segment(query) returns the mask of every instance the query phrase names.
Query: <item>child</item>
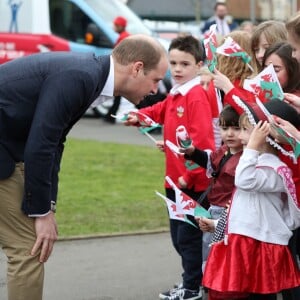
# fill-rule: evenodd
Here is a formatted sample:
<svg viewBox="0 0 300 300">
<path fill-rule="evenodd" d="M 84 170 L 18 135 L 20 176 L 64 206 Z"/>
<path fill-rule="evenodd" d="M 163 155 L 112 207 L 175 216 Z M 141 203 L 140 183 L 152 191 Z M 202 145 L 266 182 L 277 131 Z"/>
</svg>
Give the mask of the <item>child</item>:
<svg viewBox="0 0 300 300">
<path fill-rule="evenodd" d="M 273 20 L 269 20 L 263 22 L 256 26 L 252 34 L 251 39 L 251 48 L 255 63 L 259 72 L 262 70 L 262 60 L 265 52 L 267 48 L 271 46 L 273 43 L 287 40 L 287 31 L 284 23 L 279 21 Z"/>
<path fill-rule="evenodd" d="M 169 49 L 169 60 L 171 73 L 175 83 L 169 94 L 165 100 L 139 111 L 148 116 L 156 122 L 164 125 L 163 135 L 164 139 L 176 144 L 176 129 L 180 126 L 184 126 L 193 141 L 194 145 L 202 149 L 207 149 L 214 150 L 214 139 L 212 125 L 212 116 L 207 94 L 200 84 L 200 79 L 197 75 L 202 64 L 203 56 L 203 50 L 198 40 L 191 36 L 183 36 L 172 40 Z M 202 232 L 187 223 L 176 220 L 170 220 L 170 228 L 173 245 L 180 256 L 182 261 L 183 271 L 183 285 L 176 289 L 165 292 L 160 294 L 160 299 L 170 299 L 174 300 L 187 299 L 200 300 L 202 297 L 199 291 L 199 287 L 202 277 Z M 194 199 L 198 199 L 202 193 L 207 188 L 209 181 L 203 168 L 189 169 L 182 155 L 175 155 L 166 145 L 164 148 L 166 160 L 166 173 L 183 191 Z M 165 181 L 166 195 L 171 200 L 175 201 L 175 192 L 169 184 Z M 129 115 L 125 125 L 134 125 L 138 123 L 137 116 L 133 113 Z M 194 217 L 190 220 L 195 222 Z"/>
<path fill-rule="evenodd" d="M 207 170 L 207 172 L 212 179 L 207 196 L 210 206 L 209 210 L 212 217 L 212 219 L 203 218 L 197 219 L 200 228 L 203 232 L 203 244 L 202 248 L 203 262 L 203 268 L 204 268 L 213 234 L 210 232 L 214 231 L 215 224 L 230 201 L 234 186 L 235 169 L 241 155 L 243 147 L 239 138 L 240 131 L 239 122 L 239 115 L 231 106 L 227 105 L 222 109 L 219 119 L 219 123 L 223 145 L 217 150 L 211 153 L 197 148 L 193 145 L 187 148 L 182 148 L 181 151 L 185 153 L 185 158 L 192 160 Z"/>
<path fill-rule="evenodd" d="M 243 84 L 245 79 L 251 76 L 253 73 L 247 64 L 245 64 L 241 58 L 236 57 L 232 57 L 218 54 L 218 60 L 217 69 L 226 76 L 231 84 L 230 89 L 235 88 L 241 96 L 251 100 L 253 102 L 255 102 L 255 98 L 253 94 L 243 88 Z M 220 87 L 215 84 L 215 80 L 212 80 L 207 91 L 211 105 L 214 121 L 218 118 L 223 105 L 228 104 L 222 93 L 217 96 L 216 89 Z M 227 37 L 231 37 L 246 53 L 251 53 L 250 42 L 250 35 L 240 30 L 237 30 L 230 33 Z M 255 70 L 255 66 L 251 60 L 249 64 Z M 215 132 L 216 137 L 218 136 L 217 132 L 219 128 L 215 126 Z M 216 145 L 217 149 L 219 145 L 217 140 Z"/>
<path fill-rule="evenodd" d="M 198 75 L 200 76 L 200 85 L 206 90 L 208 90 L 209 85 L 211 81 L 213 78 L 212 74 L 206 66 L 203 66 L 199 71 Z"/>
<path fill-rule="evenodd" d="M 235 180 L 236 190 L 234 191 L 228 215 L 227 232 L 226 238 L 221 242 L 212 245 L 203 277 L 203 285 L 210 289 L 209 292 L 210 300 L 219 299 L 246 298 L 251 294 L 251 299 L 276 299 L 276 292 L 298 286 L 300 282 L 300 273 L 292 257 L 287 245 L 292 234 L 292 230 L 298 227 L 300 223 L 300 209 L 297 205 L 296 192 L 290 169 L 278 158 L 278 151 L 270 145 L 278 145 L 273 141 L 267 143 L 266 139 L 270 133 L 269 123 L 260 121 L 254 125 L 263 115 L 257 106 L 250 110 L 245 104 L 244 107 L 247 114 L 243 114 L 240 119 L 241 132 L 240 137 L 245 148 L 237 166 Z M 283 115 L 295 126 L 299 126 L 299 117 L 296 111 L 286 103 L 278 100 L 274 100 L 264 104 L 271 114 L 274 107 L 279 108 Z"/>
<path fill-rule="evenodd" d="M 271 64 L 273 64 L 276 73 L 280 84 L 284 92 L 289 93 L 298 94 L 298 96 L 300 92 L 299 79 L 299 65 L 296 59 L 292 56 L 293 48 L 289 43 L 285 42 L 278 42 L 273 44 L 266 50 L 262 60 L 262 64 L 263 68 L 267 67 Z"/>
</svg>

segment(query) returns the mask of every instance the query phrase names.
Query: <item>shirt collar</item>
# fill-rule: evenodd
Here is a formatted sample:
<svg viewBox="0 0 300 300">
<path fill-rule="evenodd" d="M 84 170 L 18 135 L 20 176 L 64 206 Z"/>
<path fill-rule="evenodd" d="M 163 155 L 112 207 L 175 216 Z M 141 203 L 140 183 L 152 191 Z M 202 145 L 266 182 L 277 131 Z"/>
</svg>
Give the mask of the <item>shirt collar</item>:
<svg viewBox="0 0 300 300">
<path fill-rule="evenodd" d="M 111 55 L 110 57 L 110 67 L 108 76 L 105 84 L 100 94 L 101 95 L 111 97 L 113 97 L 114 87 L 114 63 Z"/>
<path fill-rule="evenodd" d="M 175 84 L 171 90 L 170 89 L 170 94 L 173 95 L 180 94 L 183 96 L 184 96 L 188 93 L 190 89 L 199 84 L 200 86 L 200 76 L 196 76 L 196 77 L 187 82 L 183 84 Z"/>
<path fill-rule="evenodd" d="M 93 107 L 95 107 L 101 104 L 106 101 L 114 98 L 113 94 L 114 90 L 114 63 L 111 55 L 110 58 L 110 67 L 108 76 L 104 86 L 98 97 L 95 99 L 91 105 Z"/>
</svg>

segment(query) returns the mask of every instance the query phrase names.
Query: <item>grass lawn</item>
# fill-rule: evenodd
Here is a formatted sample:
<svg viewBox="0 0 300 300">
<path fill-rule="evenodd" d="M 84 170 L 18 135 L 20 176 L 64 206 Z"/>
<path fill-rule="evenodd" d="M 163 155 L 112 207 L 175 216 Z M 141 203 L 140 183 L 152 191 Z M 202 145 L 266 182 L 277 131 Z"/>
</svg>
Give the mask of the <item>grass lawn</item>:
<svg viewBox="0 0 300 300">
<path fill-rule="evenodd" d="M 59 191 L 56 214 L 60 237 L 66 237 L 96 234 L 115 234 L 129 232 L 168 229 L 167 209 L 162 199 L 155 195 L 155 189 L 164 194 L 163 182 L 164 174 L 164 155 L 154 147 L 105 143 L 94 141 L 74 139 L 69 138 L 66 144 L 60 172 Z"/>
</svg>

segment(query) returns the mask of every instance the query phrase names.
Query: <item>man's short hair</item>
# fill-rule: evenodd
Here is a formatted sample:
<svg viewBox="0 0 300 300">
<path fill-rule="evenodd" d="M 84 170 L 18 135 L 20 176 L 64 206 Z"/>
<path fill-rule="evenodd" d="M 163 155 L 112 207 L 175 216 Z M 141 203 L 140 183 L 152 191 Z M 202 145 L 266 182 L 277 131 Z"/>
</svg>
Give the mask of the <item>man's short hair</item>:
<svg viewBox="0 0 300 300">
<path fill-rule="evenodd" d="M 166 52 L 160 43 L 151 37 L 139 35 L 133 35 L 121 41 L 113 50 L 112 54 L 116 61 L 118 63 L 125 66 L 138 61 L 142 61 L 144 65 L 144 72 L 146 73 L 156 68 L 160 61 L 163 55 L 166 55 Z"/>
<path fill-rule="evenodd" d="M 227 7 L 226 2 L 224 1 L 217 1 L 214 7 L 215 12 L 218 6 L 223 6 Z"/>
</svg>

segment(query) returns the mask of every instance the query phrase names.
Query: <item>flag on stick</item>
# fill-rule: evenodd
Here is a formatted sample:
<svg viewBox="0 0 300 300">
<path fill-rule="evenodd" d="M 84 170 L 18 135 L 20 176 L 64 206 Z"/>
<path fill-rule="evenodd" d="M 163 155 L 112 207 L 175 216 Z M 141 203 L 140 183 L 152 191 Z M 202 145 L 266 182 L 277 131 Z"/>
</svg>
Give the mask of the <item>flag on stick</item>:
<svg viewBox="0 0 300 300">
<path fill-rule="evenodd" d="M 244 49 L 242 49 L 240 45 L 234 41 L 231 37 L 227 37 L 222 45 L 220 46 L 216 49 L 216 53 L 231 57 L 240 57 L 243 61 L 244 63 L 248 65 L 252 72 L 254 71 L 250 64 L 248 63 L 251 61 L 251 57 L 246 53 Z"/>
<path fill-rule="evenodd" d="M 260 99 L 265 99 L 270 100 L 277 99 L 282 100 L 284 99 L 284 95 L 276 73 L 272 64 L 271 64 L 267 67 L 261 72 L 258 75 L 251 79 L 246 79 L 243 86 L 244 88 L 245 89 L 253 93 Z"/>
<path fill-rule="evenodd" d="M 213 72 L 216 67 L 217 63 L 217 57 L 216 53 L 217 45 L 217 40 L 216 29 L 217 25 L 215 24 L 210 26 L 207 36 L 204 40 L 203 43 L 206 55 L 206 59 L 205 63 L 206 63 L 210 72 Z"/>
<path fill-rule="evenodd" d="M 196 228 L 198 228 L 195 224 L 188 219 L 186 215 L 181 212 L 178 211 L 178 207 L 176 203 L 166 197 L 157 191 L 156 190 L 156 194 L 162 198 L 165 202 L 167 205 L 168 210 L 169 214 L 169 218 L 172 219 L 182 221 L 187 223 L 191 225 Z"/>
<path fill-rule="evenodd" d="M 209 212 L 204 208 L 196 201 L 179 189 L 171 179 L 168 175 L 165 178 L 167 182 L 168 182 L 175 192 L 176 202 L 178 208 L 179 206 L 179 211 L 182 211 L 182 213 L 194 216 L 200 216 L 204 217 L 211 218 L 211 216 Z"/>
</svg>

